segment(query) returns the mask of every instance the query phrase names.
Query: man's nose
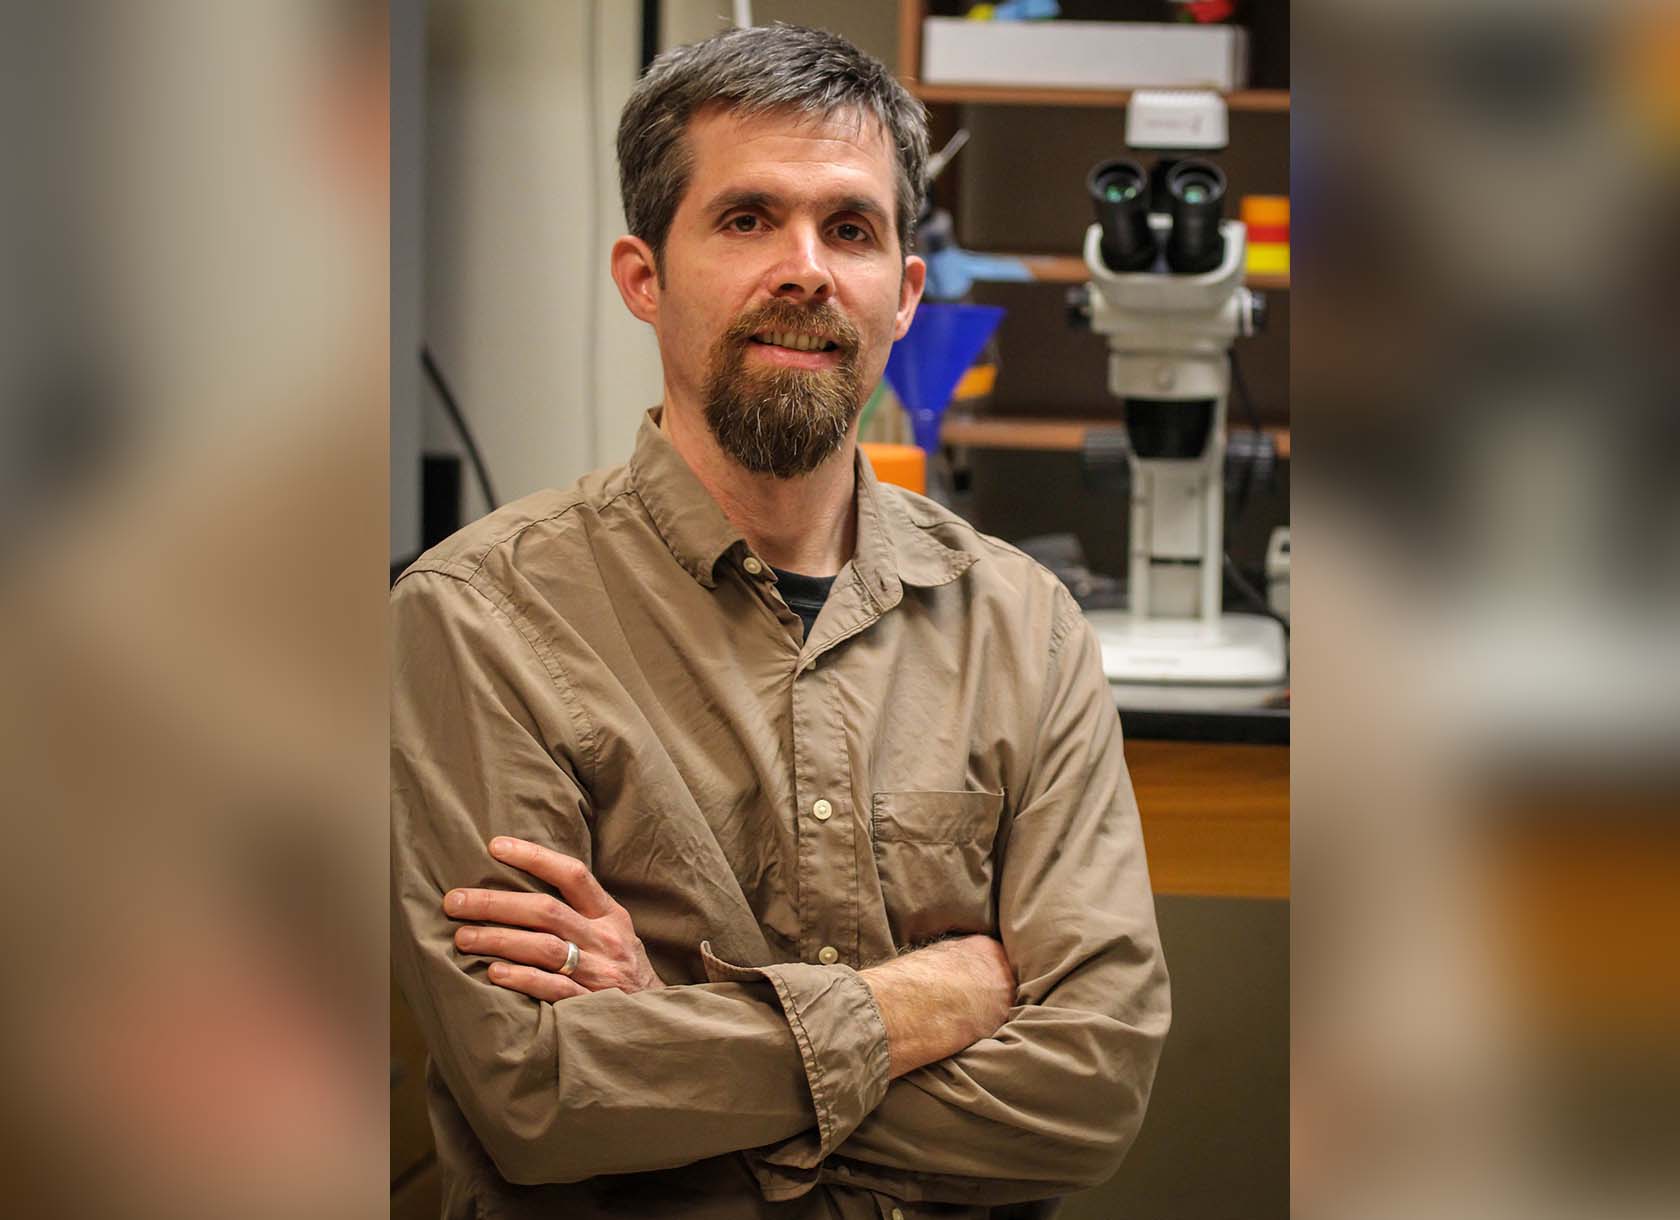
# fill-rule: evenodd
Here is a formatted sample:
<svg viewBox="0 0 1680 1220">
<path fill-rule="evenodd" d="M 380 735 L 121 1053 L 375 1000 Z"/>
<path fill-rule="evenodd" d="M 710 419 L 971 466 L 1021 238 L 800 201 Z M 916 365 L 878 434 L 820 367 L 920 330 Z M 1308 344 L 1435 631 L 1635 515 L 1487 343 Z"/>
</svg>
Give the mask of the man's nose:
<svg viewBox="0 0 1680 1220">
<path fill-rule="evenodd" d="M 769 273 L 770 288 L 773 296 L 798 302 L 825 300 L 831 295 L 833 286 L 821 234 L 814 227 L 795 224 L 783 229 L 779 260 Z"/>
</svg>

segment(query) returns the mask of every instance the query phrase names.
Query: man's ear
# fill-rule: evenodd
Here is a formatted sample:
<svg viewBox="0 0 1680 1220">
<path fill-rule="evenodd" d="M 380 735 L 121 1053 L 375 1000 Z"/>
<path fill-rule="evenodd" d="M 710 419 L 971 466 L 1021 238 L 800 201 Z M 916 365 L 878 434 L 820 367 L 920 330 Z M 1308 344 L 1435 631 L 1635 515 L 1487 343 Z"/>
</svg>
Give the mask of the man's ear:
<svg viewBox="0 0 1680 1220">
<path fill-rule="evenodd" d="M 919 256 L 911 255 L 906 258 L 900 289 L 900 300 L 895 322 L 894 340 L 903 338 L 910 326 L 924 289 L 926 273 L 926 262 Z"/>
<path fill-rule="evenodd" d="M 618 238 L 611 247 L 610 264 L 611 274 L 626 306 L 635 318 L 652 325 L 657 323 L 660 288 L 655 257 L 651 248 L 644 240 L 626 234 Z"/>
</svg>

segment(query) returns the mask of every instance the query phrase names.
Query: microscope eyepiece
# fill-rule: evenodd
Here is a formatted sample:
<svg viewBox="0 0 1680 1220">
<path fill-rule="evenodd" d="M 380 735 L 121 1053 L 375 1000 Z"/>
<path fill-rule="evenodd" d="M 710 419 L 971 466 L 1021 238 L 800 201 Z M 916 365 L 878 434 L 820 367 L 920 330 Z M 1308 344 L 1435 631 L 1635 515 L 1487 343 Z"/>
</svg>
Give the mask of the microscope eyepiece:
<svg viewBox="0 0 1680 1220">
<path fill-rule="evenodd" d="M 1101 254 L 1110 270 L 1118 272 L 1146 270 L 1154 263 L 1157 245 L 1148 223 L 1149 186 L 1148 177 L 1137 163 L 1129 160 L 1112 160 L 1099 163 L 1088 175 L 1087 186 L 1101 231 Z"/>
<path fill-rule="evenodd" d="M 1219 266 L 1224 256 L 1224 242 L 1219 230 L 1226 190 L 1226 180 L 1222 171 L 1211 161 L 1194 158 L 1177 162 L 1166 174 L 1165 183 L 1172 225 L 1167 245 L 1167 262 L 1173 272 L 1190 274 L 1207 272 Z"/>
</svg>

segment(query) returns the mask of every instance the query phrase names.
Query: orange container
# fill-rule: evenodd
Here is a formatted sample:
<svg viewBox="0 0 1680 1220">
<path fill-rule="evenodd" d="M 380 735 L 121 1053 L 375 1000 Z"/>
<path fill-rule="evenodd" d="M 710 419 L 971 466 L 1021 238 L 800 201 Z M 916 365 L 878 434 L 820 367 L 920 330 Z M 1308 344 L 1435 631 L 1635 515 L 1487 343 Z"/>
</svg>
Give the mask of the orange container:
<svg viewBox="0 0 1680 1220">
<path fill-rule="evenodd" d="M 1283 196 L 1248 195 L 1241 199 L 1240 218 L 1250 229 L 1281 229 L 1287 234 L 1290 212 L 1289 197 Z"/>
<path fill-rule="evenodd" d="M 876 476 L 881 482 L 894 484 L 920 494 L 926 494 L 926 455 L 919 446 L 913 445 L 861 442 L 860 448 L 870 462 Z"/>
</svg>

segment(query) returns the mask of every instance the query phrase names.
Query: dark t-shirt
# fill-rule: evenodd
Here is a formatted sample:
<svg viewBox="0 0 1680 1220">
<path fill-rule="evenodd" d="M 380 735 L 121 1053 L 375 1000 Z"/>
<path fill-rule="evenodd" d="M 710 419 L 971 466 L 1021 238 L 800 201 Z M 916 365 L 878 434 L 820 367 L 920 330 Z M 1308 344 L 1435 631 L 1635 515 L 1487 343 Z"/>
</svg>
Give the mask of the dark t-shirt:
<svg viewBox="0 0 1680 1220">
<path fill-rule="evenodd" d="M 815 577 L 772 567 L 778 581 L 777 588 L 789 608 L 801 618 L 804 629 L 804 638 L 808 639 L 817 617 L 831 590 L 835 577 Z"/>
</svg>

